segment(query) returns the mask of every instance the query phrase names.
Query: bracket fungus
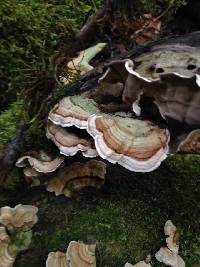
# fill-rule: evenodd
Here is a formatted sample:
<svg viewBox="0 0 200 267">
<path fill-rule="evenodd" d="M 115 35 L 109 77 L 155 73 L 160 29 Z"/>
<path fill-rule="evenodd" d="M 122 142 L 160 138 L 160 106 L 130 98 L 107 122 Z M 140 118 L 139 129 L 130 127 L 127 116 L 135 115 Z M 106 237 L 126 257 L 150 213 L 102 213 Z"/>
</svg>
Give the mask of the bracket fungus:
<svg viewBox="0 0 200 267">
<path fill-rule="evenodd" d="M 73 241 L 71 241 L 68 246 L 67 251 L 66 253 L 58 252 L 53 252 L 49 253 L 46 263 L 46 267 L 96 267 L 96 260 L 95 253 L 96 245 L 94 244 L 88 245 L 90 244 L 84 244 L 79 242 Z"/>
<path fill-rule="evenodd" d="M 62 82 L 63 80 L 64 84 L 67 84 L 72 81 L 77 74 L 79 74 L 83 75 L 92 70 L 94 67 L 88 63 L 93 59 L 93 58 L 105 48 L 107 44 L 105 43 L 99 43 L 94 46 L 88 48 L 78 53 L 78 56 L 69 61 L 67 65 L 67 70 L 68 74 L 67 77 L 62 77 Z"/>
<path fill-rule="evenodd" d="M 166 129 L 162 129 L 150 122 L 122 116 L 102 113 L 95 102 L 91 99 L 81 96 L 76 96 L 65 98 L 49 113 L 49 119 L 54 123 L 49 125 L 47 131 L 47 136 L 53 140 L 59 148 L 61 153 L 67 155 L 75 155 L 78 150 L 81 150 L 84 156 L 99 156 L 113 163 L 117 163 L 132 171 L 144 172 L 151 171 L 157 168 L 166 157 L 168 150 L 169 134 Z M 89 145 L 84 145 L 77 141 L 74 141 L 72 153 L 68 149 L 70 140 L 76 140 L 75 136 L 72 139 L 63 127 L 69 127 L 71 126 L 86 130 L 94 140 L 94 144 L 97 151 L 96 153 L 91 153 L 91 150 L 86 149 Z M 60 133 L 56 135 L 56 131 Z M 57 125 L 63 126 L 62 128 Z"/>
<path fill-rule="evenodd" d="M 6 231 L 5 227 L 0 227 L 0 267 L 12 267 L 14 263 L 16 256 L 17 255 L 12 255 L 9 250 L 9 246 L 11 241 Z"/>
<path fill-rule="evenodd" d="M 0 222 L 3 226 L 0 227 L 0 267 L 12 267 L 19 252 L 24 250 L 28 248 L 31 242 L 32 233 L 31 229 L 35 223 L 37 223 L 38 219 L 37 214 L 38 210 L 36 207 L 27 205 L 18 205 L 14 208 L 6 207 L 2 207 L 0 211 Z"/>
<path fill-rule="evenodd" d="M 141 116 L 146 115 L 146 118 L 159 122 L 165 123 L 170 132 L 171 137 L 170 148 L 170 152 L 182 151 L 179 147 L 181 142 L 184 142 L 188 135 L 191 137 L 190 133 L 195 130 L 199 130 L 200 126 L 200 77 L 199 73 L 200 61 L 196 48 L 191 48 L 191 54 L 189 48 L 180 45 L 178 56 L 176 54 L 176 47 L 170 46 L 157 46 L 153 51 L 134 58 L 134 61 L 130 59 L 113 61 L 108 65 L 108 69 L 100 79 L 100 83 L 109 81 L 113 83 L 120 82 L 124 82 L 124 88 L 122 96 L 122 101 L 128 105 L 132 105 L 132 109 L 136 116 Z M 195 140 L 195 144 L 187 146 L 187 152 L 192 152 L 199 153 L 197 134 L 195 134 Z M 174 57 L 169 57 L 167 61 L 163 60 L 169 56 L 168 53 Z M 176 65 L 176 61 L 181 63 Z"/>
<path fill-rule="evenodd" d="M 155 256 L 158 261 L 163 263 L 168 266 L 175 267 L 185 267 L 185 263 L 183 259 L 177 254 L 176 254 L 171 251 L 166 247 L 162 247 L 156 254 Z"/>
<path fill-rule="evenodd" d="M 47 191 L 53 192 L 57 195 L 59 195 L 63 194 L 67 197 L 71 197 L 72 193 L 76 190 L 80 191 L 84 188 L 91 187 L 98 189 L 102 187 L 105 181 L 106 169 L 106 164 L 103 162 L 102 162 L 94 160 L 84 163 L 75 163 L 63 169 L 58 175 L 48 182 L 47 183 Z"/>
<path fill-rule="evenodd" d="M 158 79 L 153 80 L 142 76 L 133 69 L 134 64 L 131 60 L 127 60 L 125 66 L 130 75 L 130 79 L 133 78 L 131 85 L 126 87 L 124 93 L 124 99 L 128 99 L 134 104 L 142 96 L 140 95 L 154 98 L 154 102 L 157 106 L 163 118 L 168 118 L 188 125 L 194 127 L 200 125 L 199 117 L 200 115 L 200 109 L 199 105 L 200 99 L 200 76 L 197 74 L 188 77 L 177 73 L 165 74 L 161 75 Z M 135 80 L 139 82 L 135 89 Z"/>
<path fill-rule="evenodd" d="M 180 45 L 180 40 L 175 43 L 169 41 L 162 46 L 162 42 L 152 47 L 144 53 L 135 53 L 135 58 L 114 60 L 105 65 L 107 69 L 99 79 L 99 85 L 81 92 L 77 95 L 65 97 L 49 112 L 48 120 L 52 122 L 48 126 L 47 135 L 58 147 L 61 153 L 67 156 L 73 156 L 80 150 L 85 157 L 99 156 L 113 163 L 117 163 L 131 171 L 140 172 L 149 172 L 155 170 L 167 156 L 167 154 L 179 151 L 199 153 L 200 105 L 200 78 L 199 71 L 200 65 L 199 48 L 188 45 Z M 80 67 L 80 58 L 78 58 L 76 64 Z"/>
<path fill-rule="evenodd" d="M 148 255 L 144 260 L 137 263 L 133 265 L 129 263 L 126 263 L 124 267 L 152 267 L 152 265 L 150 263 L 151 259 L 151 255 Z"/>
<path fill-rule="evenodd" d="M 46 267 L 68 267 L 67 263 L 66 254 L 58 251 L 59 252 L 52 252 L 48 254 L 48 257 L 46 263 Z"/>
<path fill-rule="evenodd" d="M 189 133 L 185 139 L 181 142 L 178 148 L 178 152 L 179 151 L 187 153 L 193 153 L 200 154 L 200 130 L 198 129 L 199 130 L 195 130 Z"/>
<path fill-rule="evenodd" d="M 185 263 L 183 259 L 178 254 L 179 250 L 178 237 L 176 226 L 169 220 L 165 223 L 164 229 L 164 233 L 168 236 L 166 239 L 167 247 L 162 247 L 155 255 L 156 259 L 161 262 L 168 266 L 175 267 L 185 267 Z"/>
<path fill-rule="evenodd" d="M 93 137 L 95 141 L 95 145 L 98 153 L 102 158 L 106 159 L 112 163 L 118 163 L 129 170 L 139 172 L 147 172 L 153 170 L 158 167 L 165 158 L 168 151 L 168 132 L 164 129 L 157 127 L 150 122 L 129 118 L 124 118 L 117 116 L 98 116 L 92 115 L 88 120 L 88 131 Z"/>
<path fill-rule="evenodd" d="M 38 219 L 37 215 L 38 209 L 37 207 L 29 205 L 23 205 L 19 204 L 13 208 L 7 206 L 0 209 L 0 223 L 7 227 L 10 230 L 14 230 L 14 229 L 18 231 L 28 229 L 30 229 L 33 225 L 37 223 Z"/>
<path fill-rule="evenodd" d="M 18 168 L 19 167 L 23 168 L 23 171 L 25 179 L 28 183 L 31 183 L 31 186 L 38 186 L 40 185 L 40 181 L 39 179 L 42 174 L 47 174 L 53 172 L 59 168 L 63 162 L 64 161 L 64 157 L 60 156 L 55 158 L 54 159 L 43 151 L 40 151 L 32 154 L 34 154 L 33 156 L 29 155 L 19 158 L 15 164 Z"/>
<path fill-rule="evenodd" d="M 18 167 L 22 167 L 22 168 L 26 167 L 30 165 L 33 170 L 40 173 L 48 173 L 53 172 L 63 163 L 64 159 L 63 157 L 58 157 L 54 159 L 51 159 L 49 156 L 44 158 L 45 157 L 41 157 L 41 153 L 38 153 L 38 158 L 36 158 L 32 156 L 24 156 L 18 159 L 17 163 L 16 161 L 16 166 Z M 44 153 L 43 151 L 42 154 Z"/>
<path fill-rule="evenodd" d="M 47 127 L 47 138 L 51 139 L 56 145 L 59 149 L 61 154 L 65 155 L 66 156 L 73 156 L 79 151 L 81 151 L 84 156 L 87 157 L 95 157 L 98 155 L 92 140 L 91 138 L 84 137 L 80 137 L 76 134 L 66 129 L 54 124 L 49 124 Z"/>
<path fill-rule="evenodd" d="M 82 96 L 73 96 L 71 97 L 66 97 L 61 100 L 50 112 L 48 118 L 50 121 L 57 125 L 59 125 L 63 127 L 67 127 L 74 126 L 81 129 L 86 129 L 87 127 L 87 121 L 90 115 L 95 114 L 100 114 L 100 111 L 96 103 L 91 99 L 86 98 Z"/>
<path fill-rule="evenodd" d="M 74 241 L 71 241 L 67 249 L 66 255 L 67 257 L 67 261 L 69 265 L 69 267 L 96 267 L 96 260 L 95 253 L 96 245 L 94 244 L 89 245 Z"/>
</svg>

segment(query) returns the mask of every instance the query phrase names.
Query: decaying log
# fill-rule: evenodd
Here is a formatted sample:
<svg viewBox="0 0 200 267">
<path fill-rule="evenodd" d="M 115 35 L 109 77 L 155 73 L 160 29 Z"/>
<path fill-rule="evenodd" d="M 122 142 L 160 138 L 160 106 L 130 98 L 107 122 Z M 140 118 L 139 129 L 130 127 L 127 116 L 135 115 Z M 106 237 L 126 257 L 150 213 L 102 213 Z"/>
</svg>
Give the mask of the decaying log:
<svg viewBox="0 0 200 267">
<path fill-rule="evenodd" d="M 182 36 L 177 36 L 164 39 L 150 43 L 142 47 L 137 47 L 127 54 L 122 56 L 121 58 L 113 59 L 106 63 L 101 65 L 82 79 L 80 87 L 70 92 L 70 95 L 79 94 L 84 94 L 96 100 L 101 108 L 104 107 L 104 111 L 111 112 L 118 111 L 116 107 L 123 107 L 123 112 L 125 103 L 127 103 L 127 111 L 133 103 L 133 110 L 136 115 L 140 115 L 139 119 L 149 119 L 154 121 L 162 128 L 168 128 L 171 135 L 170 151 L 181 151 L 188 152 L 189 147 L 192 147 L 191 152 L 199 153 L 198 144 L 198 131 L 187 139 L 187 135 L 200 127 L 199 115 L 200 97 L 199 81 L 200 65 L 200 32 L 195 32 Z M 121 97 L 110 96 L 109 89 L 106 96 L 95 96 L 96 89 L 102 81 L 106 87 L 110 88 L 120 82 L 124 87 L 123 93 Z M 87 80 L 88 77 L 94 77 L 92 86 L 87 87 L 90 83 L 90 79 Z M 193 141 L 198 145 L 195 149 L 194 145 L 188 144 L 189 140 L 194 143 Z M 185 148 L 185 137 L 187 140 L 187 151 Z M 190 139 L 195 135 L 195 140 Z M 100 73 L 104 73 L 101 78 Z M 97 90 L 99 93 L 102 89 Z M 85 80 L 87 85 L 85 86 Z"/>
<path fill-rule="evenodd" d="M 117 24 L 118 21 L 119 23 L 119 18 L 125 17 L 124 18 L 130 17 L 131 19 L 136 12 L 137 12 L 139 4 L 139 0 L 105 0 L 103 5 L 97 10 L 95 14 L 91 16 L 81 30 L 76 34 L 75 39 L 74 50 L 80 49 L 79 50 L 86 48 L 88 44 L 95 41 L 96 37 L 100 38 L 99 37 L 101 30 L 107 26 L 108 26 L 109 29 L 109 25 L 108 25 L 111 20 L 115 20 Z"/>
<path fill-rule="evenodd" d="M 8 173 L 13 167 L 19 156 L 20 151 L 24 141 L 25 134 L 27 127 L 27 125 L 24 120 L 21 120 L 20 122 L 15 136 L 12 140 L 5 152 L 5 156 L 4 157 L 0 162 L 0 169 L 1 167 L 0 174 L 1 172 L 0 179 L 0 184 L 2 184 L 5 178 Z"/>
</svg>

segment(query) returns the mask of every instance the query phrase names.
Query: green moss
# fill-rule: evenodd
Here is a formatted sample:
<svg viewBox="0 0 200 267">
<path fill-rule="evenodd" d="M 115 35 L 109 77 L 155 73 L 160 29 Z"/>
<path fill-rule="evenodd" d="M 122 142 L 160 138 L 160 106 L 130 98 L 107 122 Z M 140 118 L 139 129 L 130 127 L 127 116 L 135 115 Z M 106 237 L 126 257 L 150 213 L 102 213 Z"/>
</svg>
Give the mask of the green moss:
<svg viewBox="0 0 200 267">
<path fill-rule="evenodd" d="M 18 124 L 21 118 L 22 108 L 22 102 L 20 102 L 18 101 L 12 104 L 11 104 L 8 110 L 0 114 L 0 159 L 3 154 L 4 150 L 15 134 L 18 126 Z"/>
<path fill-rule="evenodd" d="M 167 220 L 171 219 L 178 228 L 180 235 L 180 253 L 189 267 L 199 263 L 200 259 L 199 249 L 200 245 L 200 230 L 199 226 L 200 218 L 200 193 L 198 163 L 198 157 L 178 155 L 172 157 L 157 170 L 151 173 L 141 174 L 132 173 L 116 166 L 109 170 L 107 176 L 109 177 L 103 190 L 98 192 L 90 191 L 80 194 L 75 194 L 75 196 L 71 201 L 64 197 L 56 197 L 52 194 L 43 193 L 38 204 L 40 214 L 38 215 L 40 219 L 37 226 L 36 233 L 33 237 L 32 250 L 29 256 L 33 258 L 30 267 L 41 267 L 45 266 L 45 261 L 50 251 L 66 251 L 68 244 L 71 240 L 79 240 L 85 242 L 93 240 L 97 240 L 97 258 L 98 262 L 97 266 L 110 267 L 121 267 L 126 261 L 134 263 L 142 259 L 148 254 L 152 253 L 152 265 L 156 267 L 163 266 L 155 259 L 154 255 L 161 246 L 165 244 L 165 238 L 163 230 L 164 225 Z M 26 254 L 23 262 L 23 256 L 17 263 L 16 267 L 26 267 L 29 262 Z M 181 172 L 174 168 L 174 165 L 181 166 Z"/>
<path fill-rule="evenodd" d="M 125 261 L 137 262 L 152 251 L 160 241 L 160 237 L 155 227 L 156 224 L 158 228 L 160 224 L 159 214 L 147 214 L 150 208 L 139 201 L 119 201 L 118 202 L 110 203 L 106 201 L 99 201 L 94 209 L 90 210 L 82 210 L 74 214 L 66 230 L 66 235 L 69 240 L 81 240 L 86 242 L 90 239 L 96 240 L 100 245 L 100 252 L 101 250 L 99 261 L 103 261 L 103 266 L 122 266 Z"/>
<path fill-rule="evenodd" d="M 57 51 L 61 47 L 68 47 L 71 36 L 82 27 L 87 18 L 100 4 L 101 0 L 88 1 L 74 0 L 50 0 L 46 1 L 36 0 L 22 0 L 20 1 L 6 0 L 1 3 L 0 10 L 0 15 L 1 19 L 0 30 L 2 37 L 0 43 L 0 62 L 1 60 L 0 72 L 1 88 L 0 86 L 1 96 L 0 110 L 2 109 L 10 103 L 16 98 L 16 93 L 32 81 L 31 77 L 36 70 L 47 68 L 49 64 L 49 57 Z"/>
<path fill-rule="evenodd" d="M 168 19 L 169 18 L 174 15 L 178 8 L 179 8 L 182 6 L 187 4 L 187 0 L 164 0 L 160 1 L 152 0 L 154 1 L 145 0 L 141 0 L 141 3 L 142 1 L 144 11 L 147 12 L 151 13 L 155 15 L 159 15 L 157 14 L 164 12 L 168 7 L 169 9 L 166 15 L 167 15 Z"/>
<path fill-rule="evenodd" d="M 166 161 L 165 163 L 170 170 L 174 172 L 177 176 L 177 174 L 181 174 L 185 176 L 191 177 L 192 176 L 199 175 L 200 173 L 200 155 L 194 155 L 190 154 L 186 155 L 176 154 L 178 155 L 169 156 Z"/>
<path fill-rule="evenodd" d="M 17 186 L 21 183 L 20 175 L 21 173 L 19 169 L 15 168 L 13 169 L 15 170 L 10 171 L 6 178 L 5 182 L 4 180 L 3 188 L 12 191 L 16 190 Z"/>
</svg>

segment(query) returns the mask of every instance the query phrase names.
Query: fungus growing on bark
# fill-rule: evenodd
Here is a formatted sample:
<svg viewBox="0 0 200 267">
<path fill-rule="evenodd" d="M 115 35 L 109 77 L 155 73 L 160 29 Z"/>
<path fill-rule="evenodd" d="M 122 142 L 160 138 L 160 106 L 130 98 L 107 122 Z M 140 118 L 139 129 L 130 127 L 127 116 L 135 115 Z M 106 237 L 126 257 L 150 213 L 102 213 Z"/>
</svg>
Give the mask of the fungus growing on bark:
<svg viewBox="0 0 200 267">
<path fill-rule="evenodd" d="M 0 223 L 2 224 L 10 230 L 14 230 L 13 229 L 20 231 L 21 230 L 30 229 L 33 225 L 37 223 L 38 219 L 37 215 L 38 209 L 39 208 L 29 205 L 23 205 L 19 204 L 13 208 L 11 208 L 7 206 L 0 209 Z"/>
<path fill-rule="evenodd" d="M 91 99 L 86 98 L 82 96 L 74 96 L 72 97 L 66 97 L 61 100 L 50 112 L 48 118 L 51 121 L 55 124 L 63 127 L 67 127 L 74 126 L 81 129 L 86 129 L 87 127 L 87 121 L 90 115 L 93 114 L 100 114 L 100 111 L 97 106 L 95 102 Z"/>
<path fill-rule="evenodd" d="M 153 80 L 159 78 L 161 74 L 166 74 L 177 73 L 183 76 L 191 77 L 198 72 L 198 68 L 200 67 L 200 57 L 199 55 L 200 51 L 200 47 L 194 47 L 187 45 L 180 44 L 176 44 L 172 43 L 173 44 L 162 45 L 158 45 L 154 47 L 151 51 L 143 54 L 139 56 L 134 59 L 136 65 L 135 70 L 136 71 L 147 78 Z"/>
<path fill-rule="evenodd" d="M 154 98 L 154 102 L 157 106 L 163 118 L 169 118 L 179 122 L 184 123 L 190 126 L 195 126 L 200 125 L 200 108 L 199 104 L 200 100 L 200 76 L 197 74 L 190 77 L 184 76 L 176 73 L 166 74 L 160 75 L 158 79 L 152 80 L 148 78 L 142 76 L 133 69 L 133 62 L 129 60 L 124 64 L 127 70 L 133 79 L 131 86 L 126 86 L 124 93 L 124 99 L 131 101 L 131 103 L 135 103 L 142 96 L 140 95 Z M 137 82 L 135 87 L 134 81 L 136 80 Z"/>
<path fill-rule="evenodd" d="M 96 261 L 95 252 L 96 246 L 95 244 L 89 245 L 74 241 L 71 241 L 67 249 L 67 253 L 66 254 L 68 265 L 71 267 L 96 267 Z"/>
<path fill-rule="evenodd" d="M 54 124 L 49 124 L 47 127 L 47 137 L 53 141 L 59 149 L 61 154 L 65 155 L 66 156 L 73 156 L 79 151 L 81 151 L 84 156 L 87 157 L 95 157 L 98 155 L 92 140 L 89 136 L 89 138 L 85 137 L 81 137 L 78 135 L 74 133 L 70 132 L 66 129 Z"/>
<path fill-rule="evenodd" d="M 66 254 L 58 251 L 59 252 L 52 252 L 48 254 L 48 257 L 46 263 L 46 267 L 68 267 L 67 263 Z"/>
<path fill-rule="evenodd" d="M 180 142 L 184 141 L 187 135 L 191 131 L 200 129 L 200 76 L 198 73 L 200 58 L 196 59 L 193 54 L 190 57 L 190 50 L 181 46 L 177 57 L 175 57 L 175 53 L 172 46 L 160 47 L 158 45 L 155 57 L 154 51 L 149 52 L 148 56 L 142 56 L 134 59 L 134 62 L 130 59 L 118 61 L 114 61 L 110 63 L 107 70 L 100 80 L 100 82 L 111 81 L 114 83 L 124 80 L 125 87 L 122 96 L 122 101 L 132 106 L 134 113 L 139 116 L 146 114 L 148 119 L 152 119 L 158 122 L 163 121 L 169 129 L 172 137 L 170 145 L 171 152 L 177 151 L 177 147 L 179 147 Z M 168 52 L 174 55 L 172 62 L 170 57 L 170 62 L 165 62 L 163 58 L 167 57 Z M 187 153 L 190 148 L 192 152 L 198 153 L 199 149 L 194 149 L 191 144 L 187 148 Z M 195 141 L 197 146 L 199 145 L 195 134 Z M 191 70 L 191 63 L 197 67 L 192 69 Z M 123 66 L 126 74 L 120 70 Z M 148 101 L 152 105 L 146 104 L 144 100 Z M 117 75 L 119 68 L 121 75 Z M 155 61 L 154 66 L 151 61 L 151 60 Z M 176 60 L 181 64 L 175 64 Z M 151 55 L 154 55 L 153 59 L 152 60 Z M 167 67 L 161 66 L 167 64 Z M 146 69 L 148 65 L 150 69 Z M 183 57 L 183 62 L 180 61 Z M 185 66 L 190 66 L 189 69 Z M 174 125 L 180 125 L 177 127 Z"/>
<path fill-rule="evenodd" d="M 102 162 L 94 160 L 93 160 L 86 163 L 78 163 L 78 162 L 66 167 L 55 177 L 50 181 L 47 184 L 47 190 L 51 192 L 55 192 L 56 196 L 63 194 L 67 197 L 71 197 L 73 191 L 79 191 L 83 189 L 83 188 L 92 187 L 98 189 L 102 187 L 105 181 L 106 169 L 106 164 Z"/>
<path fill-rule="evenodd" d="M 72 97 L 64 98 L 57 107 L 50 112 L 49 119 L 54 123 L 49 125 L 47 131 L 47 136 L 52 139 L 59 148 L 62 154 L 68 155 L 75 155 L 79 149 L 82 152 L 84 156 L 96 156 L 99 154 L 102 158 L 106 159 L 112 163 L 118 163 L 131 171 L 146 172 L 156 169 L 166 157 L 168 150 L 169 134 L 167 130 L 162 129 L 148 121 L 144 121 L 132 118 L 129 118 L 129 114 L 124 114 L 123 116 L 107 114 L 100 112 L 95 102 L 91 99 L 80 96 L 76 96 Z M 90 146 L 84 138 L 77 139 L 74 135 L 68 134 L 67 130 L 53 124 L 57 124 L 66 127 L 74 126 L 78 128 L 85 129 L 93 137 L 96 149 L 95 151 L 93 145 L 89 140 Z M 80 137 L 83 133 L 80 132 Z"/>
<path fill-rule="evenodd" d="M 169 135 L 167 130 L 161 129 L 148 121 L 144 121 L 128 118 L 124 118 L 116 116 L 99 116 L 91 115 L 88 120 L 88 131 L 95 140 L 95 146 L 99 155 L 112 163 L 118 163 L 124 167 L 132 171 L 145 172 L 151 171 L 157 168 L 166 157 L 168 150 Z"/>
<path fill-rule="evenodd" d="M 16 166 L 19 167 L 25 168 L 25 167 L 29 166 L 34 170 L 37 172 L 42 173 L 48 173 L 53 172 L 63 163 L 64 159 L 63 157 L 58 157 L 54 159 L 50 159 L 52 158 L 47 155 L 43 153 L 45 152 L 41 152 L 37 153 L 37 158 L 32 156 L 24 156 L 18 159 L 17 163 L 16 161 Z M 27 172 L 27 169 L 26 170 Z"/>
<path fill-rule="evenodd" d="M 156 259 L 166 265 L 173 267 L 185 267 L 185 263 L 183 259 L 178 255 L 179 250 L 178 237 L 176 226 L 172 223 L 173 222 L 169 220 L 165 223 L 164 229 L 164 233 L 168 236 L 166 239 L 167 247 L 162 247 L 155 255 Z"/>
<path fill-rule="evenodd" d="M 89 48 L 78 53 L 78 56 L 68 62 L 67 66 L 67 70 L 68 74 L 67 77 L 61 77 L 65 85 L 66 84 L 67 84 L 73 80 L 77 74 L 83 75 L 92 70 L 94 67 L 88 63 L 94 58 L 94 57 L 104 49 L 107 44 L 105 43 L 98 43 L 97 45 L 90 47 Z"/>
</svg>

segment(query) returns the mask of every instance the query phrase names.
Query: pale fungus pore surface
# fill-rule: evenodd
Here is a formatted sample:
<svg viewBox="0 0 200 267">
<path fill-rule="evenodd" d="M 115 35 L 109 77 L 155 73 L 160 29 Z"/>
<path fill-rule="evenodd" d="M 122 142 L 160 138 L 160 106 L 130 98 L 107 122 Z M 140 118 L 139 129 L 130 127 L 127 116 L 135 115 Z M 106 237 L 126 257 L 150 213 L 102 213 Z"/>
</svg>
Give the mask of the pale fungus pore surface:
<svg viewBox="0 0 200 267">
<path fill-rule="evenodd" d="M 48 254 L 48 257 L 46 263 L 46 267 L 68 267 L 67 263 L 66 254 L 58 251 L 59 252 L 52 252 Z"/>
<path fill-rule="evenodd" d="M 81 137 L 74 133 L 68 131 L 67 128 L 64 128 L 60 126 L 53 124 L 48 124 L 47 129 L 47 138 L 51 139 L 56 145 L 59 149 L 61 154 L 65 155 L 66 156 L 74 156 L 79 151 L 81 151 L 84 156 L 87 157 L 95 157 L 98 155 L 94 145 L 92 139 L 84 137 Z"/>
<path fill-rule="evenodd" d="M 47 183 L 47 191 L 53 192 L 57 195 L 59 195 L 63 194 L 67 197 L 71 197 L 74 191 L 79 191 L 83 189 L 88 187 L 92 187 L 98 189 L 102 187 L 105 181 L 106 169 L 106 164 L 103 162 L 98 161 L 94 160 L 92 160 L 86 163 L 78 163 L 78 162 L 70 165 L 65 168 L 55 177 Z"/>
<path fill-rule="evenodd" d="M 38 208 L 34 206 L 28 205 L 23 205 L 19 204 L 13 208 L 7 206 L 0 209 L 0 223 L 6 227 L 10 230 L 15 230 L 19 231 L 28 229 L 32 228 L 33 225 L 37 223 L 38 219 L 37 212 L 38 212 Z"/>
<path fill-rule="evenodd" d="M 180 255 L 178 255 L 179 249 L 179 244 L 178 240 L 177 229 L 175 225 L 173 224 L 171 220 L 168 220 L 165 224 L 164 229 L 164 233 L 168 236 L 166 239 L 166 241 L 167 247 L 162 247 L 155 255 L 156 259 L 161 262 L 168 266 L 175 267 L 185 267 L 185 263 L 183 259 L 182 259 Z"/>
<path fill-rule="evenodd" d="M 169 45 L 158 45 L 151 51 L 141 55 L 135 58 L 136 66 L 135 70 L 143 76 L 153 80 L 159 78 L 160 74 L 173 73 L 177 73 L 183 76 L 191 77 L 196 74 L 200 65 L 200 47 L 192 47 L 187 45 L 177 44 L 178 45 L 172 44 L 173 45 L 167 44 Z"/>
<path fill-rule="evenodd" d="M 131 74 L 130 79 L 132 79 L 132 83 L 129 84 L 124 92 L 124 98 L 133 103 L 137 103 L 138 99 L 141 95 L 154 98 L 154 102 L 157 106 L 163 118 L 168 118 L 173 119 L 181 123 L 185 123 L 191 126 L 196 126 L 200 125 L 200 89 L 198 81 L 199 79 L 199 75 L 195 74 L 192 76 L 184 76 L 180 74 L 176 73 L 169 73 L 160 75 L 159 78 L 153 80 L 143 76 L 135 70 L 133 70 L 134 63 L 129 59 L 125 64 L 127 71 Z"/>
<path fill-rule="evenodd" d="M 117 163 L 132 171 L 145 172 L 151 171 L 157 168 L 164 159 L 166 158 L 168 150 L 169 135 L 166 129 L 161 129 L 150 122 L 129 118 L 124 118 L 117 116 L 98 116 L 92 115 L 88 120 L 88 127 L 87 131 L 93 136 L 98 154 L 103 158 L 113 163 Z"/>
<path fill-rule="evenodd" d="M 106 72 L 100 79 L 100 83 L 109 82 L 113 84 L 120 82 L 124 82 L 124 89 L 122 95 L 122 101 L 128 105 L 132 105 L 132 110 L 136 116 L 143 116 L 146 111 L 150 118 L 158 122 L 162 120 L 170 130 L 173 139 L 170 144 L 170 151 L 175 152 L 179 151 L 189 153 L 199 153 L 199 142 L 198 133 L 189 134 L 193 131 L 200 129 L 200 78 L 199 71 L 200 65 L 199 48 L 191 48 L 187 46 L 178 45 L 178 49 L 172 45 L 162 47 L 156 46 L 155 50 L 141 56 L 134 58 L 134 61 L 130 59 L 114 61 L 111 61 Z M 147 108 L 148 104 L 142 104 L 148 100 L 152 107 Z M 188 141 L 184 144 L 185 138 Z M 179 145 L 182 141 L 182 147 Z M 157 109 L 157 115 L 155 112 Z M 177 129 L 175 125 L 178 125 Z"/>
<path fill-rule="evenodd" d="M 68 266 L 71 267 L 96 267 L 96 261 L 95 252 L 96 246 L 95 244 L 89 245 L 74 241 L 71 241 L 67 249 L 66 255 L 67 259 Z"/>
</svg>

